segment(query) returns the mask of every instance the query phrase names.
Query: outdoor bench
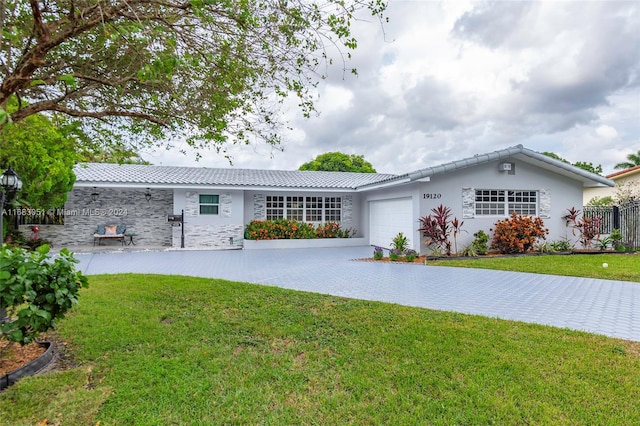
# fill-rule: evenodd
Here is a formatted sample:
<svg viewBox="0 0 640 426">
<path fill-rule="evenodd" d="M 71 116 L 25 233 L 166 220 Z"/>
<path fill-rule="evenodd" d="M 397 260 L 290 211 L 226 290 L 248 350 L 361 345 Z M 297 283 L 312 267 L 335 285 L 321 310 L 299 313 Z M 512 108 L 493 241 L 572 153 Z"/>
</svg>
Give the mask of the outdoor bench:
<svg viewBox="0 0 640 426">
<path fill-rule="evenodd" d="M 120 241 L 124 246 L 125 242 L 125 236 L 126 226 L 121 224 L 119 225 L 98 225 L 96 231 L 93 236 L 94 238 L 94 247 L 97 241 L 99 246 L 102 240 L 104 239 Z"/>
</svg>

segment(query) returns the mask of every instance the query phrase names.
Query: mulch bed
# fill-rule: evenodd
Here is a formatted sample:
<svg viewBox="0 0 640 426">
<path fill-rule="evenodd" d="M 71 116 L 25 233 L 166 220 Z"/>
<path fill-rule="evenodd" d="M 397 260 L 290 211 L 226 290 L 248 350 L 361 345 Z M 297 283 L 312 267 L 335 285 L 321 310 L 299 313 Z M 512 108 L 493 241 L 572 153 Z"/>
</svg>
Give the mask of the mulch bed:
<svg viewBox="0 0 640 426">
<path fill-rule="evenodd" d="M 0 338 L 0 377 L 1 377 L 18 369 L 30 362 L 36 359 L 46 351 L 46 348 L 34 342 L 23 346 L 17 343 L 12 343 L 1 337 Z"/>
<path fill-rule="evenodd" d="M 47 350 L 35 342 L 24 346 L 14 342 L 6 353 L 0 354 L 0 378 L 26 365 L 40 356 Z M 58 370 L 64 370 L 72 368 L 76 365 L 74 360 L 70 353 L 66 350 L 68 343 L 63 340 L 52 331 L 40 336 L 40 341 L 46 341 L 51 342 L 53 349 L 53 356 L 51 362 L 38 373 L 43 373 Z M 0 336 L 0 351 L 10 342 Z"/>
</svg>

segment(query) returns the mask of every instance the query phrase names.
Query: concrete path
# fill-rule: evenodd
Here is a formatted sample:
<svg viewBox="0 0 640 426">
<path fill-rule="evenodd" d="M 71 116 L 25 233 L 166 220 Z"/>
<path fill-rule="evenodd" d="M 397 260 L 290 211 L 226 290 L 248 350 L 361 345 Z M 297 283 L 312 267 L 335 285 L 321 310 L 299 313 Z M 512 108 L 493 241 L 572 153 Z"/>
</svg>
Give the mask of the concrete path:
<svg viewBox="0 0 640 426">
<path fill-rule="evenodd" d="M 79 267 L 87 275 L 128 272 L 184 275 L 226 279 L 359 299 L 379 301 L 439 310 L 481 315 L 586 331 L 629 340 L 640 341 L 640 283 L 449 267 L 366 262 L 352 260 L 372 257 L 372 247 L 277 250 L 179 251 L 133 251 L 90 253 L 75 253 L 80 262 Z"/>
</svg>

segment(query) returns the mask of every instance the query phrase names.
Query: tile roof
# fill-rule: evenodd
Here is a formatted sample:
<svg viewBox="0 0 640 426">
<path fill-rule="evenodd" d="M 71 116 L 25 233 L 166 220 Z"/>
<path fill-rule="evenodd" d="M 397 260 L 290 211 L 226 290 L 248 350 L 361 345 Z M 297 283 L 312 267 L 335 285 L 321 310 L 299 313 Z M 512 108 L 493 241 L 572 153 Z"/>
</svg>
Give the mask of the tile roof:
<svg viewBox="0 0 640 426">
<path fill-rule="evenodd" d="M 107 183 L 126 184 L 137 184 L 183 186 L 202 185 L 223 186 L 262 187 L 336 189 L 355 189 L 361 186 L 386 181 L 395 178 L 392 174 L 302 171 L 292 170 L 267 170 L 193 167 L 163 166 L 123 164 L 88 163 L 75 166 L 76 183 L 93 184 Z"/>
<path fill-rule="evenodd" d="M 607 186 L 612 187 L 615 185 L 613 181 L 601 176 L 535 151 L 526 148 L 522 145 L 515 146 L 483 154 L 479 154 L 468 158 L 418 170 L 396 178 L 408 177 L 412 181 L 427 178 L 441 174 L 502 160 L 513 158 L 532 164 L 538 167 L 552 171 L 556 173 L 571 177 L 573 179 L 581 181 L 585 187 L 600 186 Z"/>
<path fill-rule="evenodd" d="M 627 175 L 628 174 L 635 174 L 636 172 L 640 172 L 640 165 L 638 165 L 633 167 L 618 171 L 613 173 L 606 176 L 609 179 L 613 179 L 619 177 L 623 177 Z"/>
<path fill-rule="evenodd" d="M 615 186 L 614 181 L 518 145 L 504 149 L 422 169 L 401 175 L 370 173 L 326 172 L 287 170 L 270 170 L 218 168 L 138 165 L 124 164 L 89 163 L 75 166 L 76 183 L 87 186 L 92 185 L 109 184 L 163 186 L 229 186 L 263 188 L 298 188 L 317 189 L 366 190 L 385 185 L 396 185 L 414 181 L 499 160 L 515 158 L 553 172 L 581 181 L 585 187 L 604 186 Z"/>
</svg>

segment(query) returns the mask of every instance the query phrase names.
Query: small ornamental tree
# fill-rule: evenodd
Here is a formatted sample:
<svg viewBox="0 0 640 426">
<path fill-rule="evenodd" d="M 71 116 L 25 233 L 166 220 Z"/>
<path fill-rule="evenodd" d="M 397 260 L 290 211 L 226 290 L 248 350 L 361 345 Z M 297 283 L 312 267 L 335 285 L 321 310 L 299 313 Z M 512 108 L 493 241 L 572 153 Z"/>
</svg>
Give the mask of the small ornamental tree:
<svg viewBox="0 0 640 426">
<path fill-rule="evenodd" d="M 524 253 L 530 250 L 538 239 L 546 239 L 546 235 L 549 231 L 544 226 L 543 221 L 539 217 L 523 216 L 513 212 L 511 217 L 497 222 L 493 231 L 493 236 L 491 248 L 505 254 L 518 253 Z"/>
<path fill-rule="evenodd" d="M 61 249 L 59 256 L 52 259 L 49 255 L 49 247 L 44 245 L 32 252 L 4 245 L 0 249 L 0 308 L 6 309 L 7 315 L 6 321 L 0 325 L 0 332 L 5 339 L 22 345 L 30 343 L 41 333 L 55 327 L 56 320 L 64 318 L 66 312 L 77 303 L 80 288 L 88 286 L 88 280 L 80 271 L 76 271 L 74 264 L 78 262 L 67 249 Z"/>
</svg>

